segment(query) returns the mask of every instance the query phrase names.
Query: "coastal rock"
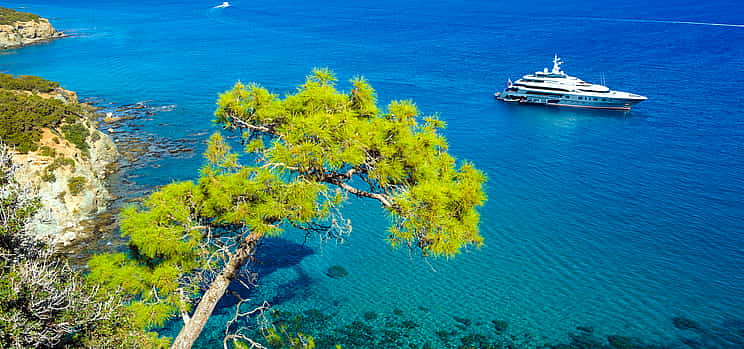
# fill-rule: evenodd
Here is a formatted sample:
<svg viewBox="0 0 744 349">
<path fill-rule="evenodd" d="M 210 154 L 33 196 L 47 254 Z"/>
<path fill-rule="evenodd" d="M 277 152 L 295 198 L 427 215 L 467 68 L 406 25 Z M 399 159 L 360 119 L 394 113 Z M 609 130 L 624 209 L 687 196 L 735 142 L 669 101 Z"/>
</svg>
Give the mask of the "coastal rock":
<svg viewBox="0 0 744 349">
<path fill-rule="evenodd" d="M 696 322 L 693 320 L 687 318 L 681 317 L 674 317 L 672 320 L 674 326 L 679 329 L 682 330 L 698 330 L 700 329 L 700 325 Z"/>
<path fill-rule="evenodd" d="M 372 321 L 376 319 L 377 319 L 378 316 L 376 312 L 370 311 L 363 313 L 363 315 L 364 319 L 368 321 Z"/>
<path fill-rule="evenodd" d="M 492 323 L 496 332 L 500 334 L 507 330 L 507 329 L 509 325 L 507 321 L 499 319 L 495 320 L 493 320 Z"/>
<path fill-rule="evenodd" d="M 632 338 L 624 336 L 618 335 L 611 335 L 607 337 L 608 342 L 612 348 L 619 349 L 631 349 L 634 347 Z"/>
<path fill-rule="evenodd" d="M 334 266 L 329 267 L 326 272 L 326 275 L 332 278 L 336 279 L 344 277 L 348 275 L 348 273 L 346 269 L 338 265 L 334 265 Z"/>
<path fill-rule="evenodd" d="M 465 326 L 470 326 L 472 322 L 472 320 L 467 318 L 463 318 L 455 316 L 453 316 L 453 319 L 457 322 Z"/>
<path fill-rule="evenodd" d="M 64 33 L 56 31 L 49 21 L 43 18 L 22 22 L 21 21 L 0 25 L 0 49 L 6 49 L 24 46 L 61 37 L 63 37 Z"/>
<path fill-rule="evenodd" d="M 86 141 L 88 148 L 84 151 L 68 141 L 56 130 L 44 129 L 39 144 L 39 150 L 25 154 L 15 154 L 13 160 L 19 167 L 16 176 L 18 181 L 35 189 L 40 197 L 43 207 L 30 225 L 33 234 L 57 244 L 68 245 L 80 238 L 85 229 L 84 221 L 92 218 L 106 210 L 112 197 L 107 186 L 107 178 L 115 169 L 119 155 L 116 146 L 110 137 L 97 129 L 95 123 L 88 117 L 82 123 L 88 134 Z M 77 97 L 69 91 L 56 93 L 45 97 L 63 99 L 69 103 L 77 103 Z"/>
</svg>

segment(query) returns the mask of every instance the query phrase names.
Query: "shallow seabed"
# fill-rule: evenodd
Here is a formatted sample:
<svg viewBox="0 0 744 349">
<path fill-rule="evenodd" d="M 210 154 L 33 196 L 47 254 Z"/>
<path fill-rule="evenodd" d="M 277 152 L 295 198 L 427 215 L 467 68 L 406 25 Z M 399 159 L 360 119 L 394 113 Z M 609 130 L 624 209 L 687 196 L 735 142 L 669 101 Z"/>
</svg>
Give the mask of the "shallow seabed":
<svg viewBox="0 0 744 349">
<path fill-rule="evenodd" d="M 439 113 L 448 124 L 447 135 L 454 155 L 474 162 L 488 174 L 489 201 L 481 211 L 486 245 L 449 260 L 424 260 L 403 250 L 391 250 L 383 240 L 387 221 L 374 203 L 351 200 L 347 211 L 355 230 L 345 244 L 307 242 L 295 232 L 269 242 L 261 249 L 260 287 L 250 295 L 258 302 L 266 300 L 277 306 L 279 320 L 300 314 L 312 331 L 339 341 L 369 333 L 375 344 L 385 338 L 388 327 L 409 336 L 398 341 L 436 347 L 459 346 L 466 333 L 481 333 L 502 341 L 519 340 L 523 343 L 571 343 L 571 335 L 591 334 L 595 342 L 582 337 L 573 346 L 609 345 L 607 335 L 631 336 L 646 343 L 675 347 L 741 348 L 744 328 L 744 98 L 740 91 L 744 83 L 744 28 L 709 24 L 744 24 L 744 15 L 737 1 L 625 1 L 618 3 L 573 1 L 493 2 L 395 1 L 359 2 L 280 1 L 265 2 L 231 1 L 233 8 L 213 9 L 217 2 L 169 1 L 139 2 L 7 1 L 3 6 L 22 7 L 47 17 L 73 37 L 0 55 L 0 71 L 49 77 L 83 96 L 123 104 L 149 100 L 155 105 L 176 105 L 138 124 L 139 132 L 172 139 L 189 139 L 201 144 L 215 128 L 211 121 L 216 95 L 238 80 L 260 82 L 277 93 L 290 92 L 314 66 L 331 66 L 343 81 L 360 73 L 373 84 L 382 100 L 413 98 L 425 113 Z M 554 53 L 563 57 L 567 73 L 598 83 L 603 75 L 610 87 L 650 97 L 631 112 L 603 112 L 506 105 L 493 100 L 492 94 L 508 80 L 549 65 Z M 152 186 L 195 177 L 201 160 L 197 156 L 159 159 L 156 165 L 134 169 L 130 178 L 139 186 Z M 216 316 L 198 345 L 211 348 L 219 344 L 226 315 Z M 334 264 L 343 267 L 349 274 L 335 279 L 325 273 Z M 507 321 L 508 328 L 496 334 L 494 319 Z M 221 314 L 229 314 L 231 301 L 226 299 Z M 375 312 L 376 319 L 365 319 L 366 312 Z"/>
</svg>

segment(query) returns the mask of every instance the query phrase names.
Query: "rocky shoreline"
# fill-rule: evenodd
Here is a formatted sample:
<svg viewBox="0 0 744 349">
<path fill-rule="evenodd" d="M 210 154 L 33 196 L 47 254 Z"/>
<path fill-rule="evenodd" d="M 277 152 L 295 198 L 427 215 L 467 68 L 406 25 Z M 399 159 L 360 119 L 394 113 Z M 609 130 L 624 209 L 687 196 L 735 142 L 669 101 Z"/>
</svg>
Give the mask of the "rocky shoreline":
<svg viewBox="0 0 744 349">
<path fill-rule="evenodd" d="M 28 20 L 23 20 L 8 22 L 4 23 L 0 21 L 0 49 L 5 49 L 16 48 L 29 45 L 47 41 L 66 36 L 63 32 L 57 31 L 48 20 L 37 16 L 36 18 Z M 0 10 L 7 11 L 14 13 L 20 13 L 13 10 L 0 8 Z"/>
<path fill-rule="evenodd" d="M 52 130 L 45 131 L 37 151 L 14 155 L 14 161 L 20 168 L 17 174 L 18 181 L 34 187 L 42 199 L 43 208 L 32 224 L 33 233 L 66 248 L 67 253 L 91 247 L 90 243 L 101 245 L 95 251 L 117 239 L 115 234 L 111 234 L 118 228 L 117 215 L 120 209 L 130 203 L 139 201 L 153 190 L 149 185 L 137 182 L 137 171 L 146 167 L 159 167 L 159 160 L 169 158 L 189 158 L 195 156 L 194 147 L 198 139 L 169 139 L 142 132 L 141 127 L 159 113 L 171 111 L 175 105 L 154 105 L 149 101 L 126 104 L 109 103 L 93 98 L 80 101 L 74 92 L 58 88 L 54 92 L 37 94 L 46 98 L 54 98 L 84 106 L 87 111 L 85 126 L 90 135 L 86 140 L 89 145 L 88 154 L 84 154 L 73 145 L 56 136 Z M 74 195 L 70 193 L 69 182 L 76 178 L 84 178 L 84 189 Z M 55 164 L 55 157 L 44 156 L 42 148 L 52 149 L 58 159 L 60 155 L 69 160 L 66 164 Z M 203 135 L 192 135 L 197 138 Z"/>
<path fill-rule="evenodd" d="M 89 97 L 80 100 L 97 111 L 92 116 L 101 131 L 109 135 L 116 145 L 120 155 L 117 161 L 116 170 L 108 179 L 108 189 L 112 197 L 108 209 L 92 218 L 81 222 L 81 232 L 73 244 L 65 248 L 64 252 L 73 259 L 83 264 L 91 254 L 110 250 L 127 242 L 117 233 L 118 225 L 118 214 L 122 208 L 135 202 L 140 202 L 150 194 L 155 186 L 143 171 L 161 166 L 162 162 L 171 159 L 187 159 L 198 155 L 194 149 L 205 134 L 194 134 L 182 139 L 175 139 L 159 136 L 146 131 L 148 126 L 156 122 L 158 113 L 174 111 L 176 105 L 159 103 L 152 101 L 142 101 L 124 104 L 106 101 L 96 97 Z"/>
<path fill-rule="evenodd" d="M 84 104 L 80 104 L 75 93 L 57 87 L 54 92 L 36 94 L 45 98 L 54 98 L 69 104 L 79 104 L 87 111 L 80 123 L 87 135 L 85 139 L 88 149 L 82 149 L 61 136 L 60 130 L 44 128 L 38 150 L 24 154 L 20 153 L 14 154 L 13 161 L 18 166 L 16 180 L 34 189 L 40 197 L 43 206 L 30 225 L 33 234 L 57 244 L 68 245 L 81 238 L 85 229 L 83 222 L 107 210 L 112 197 L 109 191 L 107 178 L 115 171 L 120 155 L 111 137 L 99 130 L 93 118 L 93 109 Z"/>
</svg>

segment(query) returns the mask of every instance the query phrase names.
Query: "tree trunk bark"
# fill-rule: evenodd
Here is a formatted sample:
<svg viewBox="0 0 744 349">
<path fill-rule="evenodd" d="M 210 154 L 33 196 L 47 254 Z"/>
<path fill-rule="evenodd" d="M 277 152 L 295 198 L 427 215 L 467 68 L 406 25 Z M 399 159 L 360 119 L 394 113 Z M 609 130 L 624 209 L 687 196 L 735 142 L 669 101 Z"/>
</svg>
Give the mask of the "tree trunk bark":
<svg viewBox="0 0 744 349">
<path fill-rule="evenodd" d="M 251 234 L 242 241 L 234 255 L 230 259 L 220 273 L 215 279 L 201 298 L 197 307 L 190 319 L 186 322 L 173 343 L 171 349 L 190 349 L 195 341 L 199 336 L 204 326 L 211 315 L 217 303 L 221 299 L 230 283 L 235 277 L 247 258 L 254 253 L 256 245 L 260 237 L 255 234 Z"/>
</svg>

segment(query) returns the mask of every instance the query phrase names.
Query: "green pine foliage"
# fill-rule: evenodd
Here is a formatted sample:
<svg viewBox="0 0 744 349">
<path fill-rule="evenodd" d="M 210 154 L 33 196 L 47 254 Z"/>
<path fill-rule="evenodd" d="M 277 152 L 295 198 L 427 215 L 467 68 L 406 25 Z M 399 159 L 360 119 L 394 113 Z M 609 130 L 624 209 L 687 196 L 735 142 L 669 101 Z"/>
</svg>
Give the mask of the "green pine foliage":
<svg viewBox="0 0 744 349">
<path fill-rule="evenodd" d="M 11 24 L 15 22 L 25 22 L 33 20 L 38 20 L 40 17 L 37 15 L 30 13 L 13 10 L 8 8 L 0 7 L 0 25 Z"/>
<path fill-rule="evenodd" d="M 47 146 L 41 146 L 39 150 L 40 150 L 39 154 L 42 156 L 54 158 L 56 155 L 56 151 L 53 149 Z"/>
<path fill-rule="evenodd" d="M 318 196 L 322 186 L 306 182 L 286 183 L 278 174 L 266 169 L 241 166 L 234 162 L 235 156 L 218 135 L 210 143 L 207 158 L 212 160 L 203 170 L 206 174 L 196 183 L 189 181 L 170 184 L 155 192 L 140 206 L 129 206 L 121 213 L 121 231 L 124 236 L 129 237 L 132 250 L 130 256 L 122 253 L 95 256 L 89 263 L 90 270 L 89 279 L 111 290 L 120 289 L 133 296 L 130 309 L 135 315 L 136 322 L 145 328 L 157 327 L 181 311 L 189 311 L 192 298 L 198 298 L 198 285 L 185 282 L 189 274 L 213 267 L 212 252 L 205 244 L 205 227 L 209 226 L 210 233 L 227 232 L 234 235 L 247 231 L 263 236 L 279 234 L 283 230 L 282 221 L 298 224 L 322 217 L 326 207 L 320 203 Z"/>
<path fill-rule="evenodd" d="M 65 137 L 68 141 L 76 146 L 82 153 L 87 155 L 89 151 L 89 145 L 87 139 L 90 134 L 88 128 L 83 125 L 82 121 L 71 124 L 66 124 L 61 127 L 61 130 Z"/>
<path fill-rule="evenodd" d="M 10 74 L 4 74 L 0 73 L 0 88 L 5 89 L 38 92 L 50 92 L 59 87 L 59 83 L 41 78 L 36 76 L 26 75 L 20 75 L 16 77 Z"/>
<path fill-rule="evenodd" d="M 198 223 L 193 218 L 195 208 L 189 198 L 195 186 L 190 182 L 170 184 L 152 195 L 141 207 L 131 206 L 122 211 L 121 218 L 122 222 L 121 229 L 123 235 L 129 237 L 132 248 L 132 255 L 121 253 L 95 256 L 89 263 L 90 270 L 89 279 L 106 287 L 112 291 L 120 289 L 125 293 L 133 296 L 129 309 L 135 314 L 134 321 L 143 328 L 158 327 L 180 310 L 188 310 L 189 305 L 184 302 L 183 296 L 192 294 L 196 290 L 180 285 L 181 277 L 199 267 L 201 252 L 199 245 L 202 239 L 200 230 L 196 228 Z"/>
<path fill-rule="evenodd" d="M 299 175 L 304 180 L 334 184 L 348 178 L 349 171 L 366 183 L 366 193 L 379 194 L 389 202 L 383 204 L 393 220 L 388 240 L 394 245 L 418 246 L 425 254 L 453 256 L 467 245 L 481 245 L 483 241 L 478 229 L 479 216 L 475 208 L 483 204 L 485 197 L 482 186 L 485 180 L 485 175 L 468 162 L 459 163 L 447 152 L 448 144 L 440 132 L 446 124 L 435 116 L 421 117 L 418 107 L 410 100 L 392 101 L 384 111 L 377 107 L 375 91 L 362 77 L 351 79 L 352 89 L 348 94 L 336 90 L 334 75 L 328 69 L 315 69 L 296 93 L 281 98 L 258 85 L 237 83 L 233 88 L 220 96 L 216 113 L 217 122 L 228 128 L 240 128 L 249 131 L 246 135 L 247 150 L 259 156 L 261 161 Z"/>
<path fill-rule="evenodd" d="M 15 147 L 17 151 L 24 153 L 38 149 L 37 143 L 40 139 L 42 128 L 55 128 L 66 122 L 74 122 L 79 119 L 82 112 L 81 107 L 77 105 L 66 104 L 56 99 L 46 99 L 38 96 L 4 90 L 0 89 L 0 138 L 7 144 Z M 82 133 L 69 132 L 76 141 Z"/>
</svg>

